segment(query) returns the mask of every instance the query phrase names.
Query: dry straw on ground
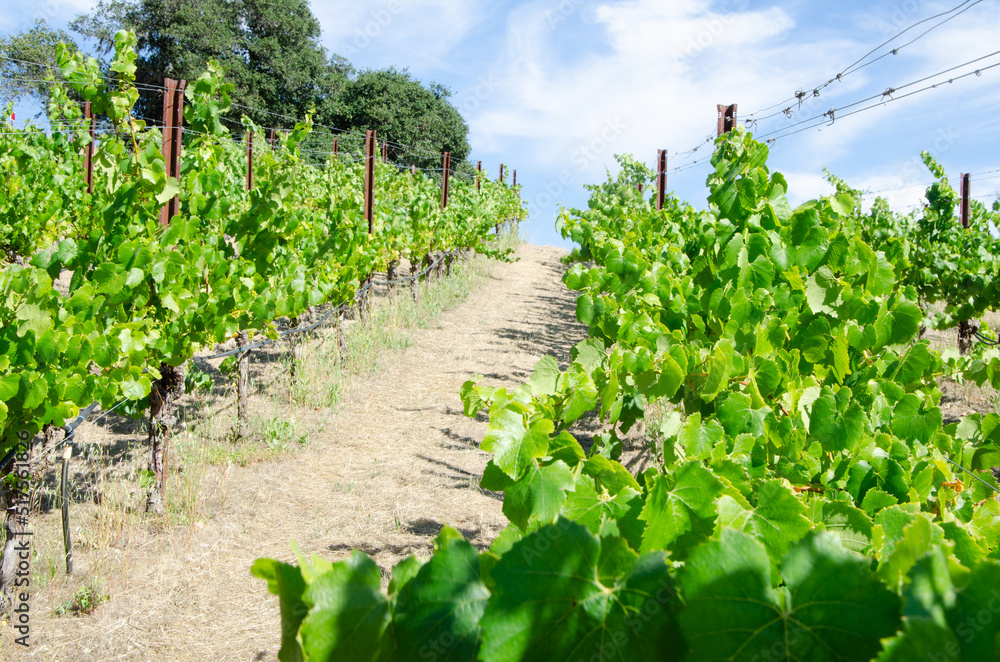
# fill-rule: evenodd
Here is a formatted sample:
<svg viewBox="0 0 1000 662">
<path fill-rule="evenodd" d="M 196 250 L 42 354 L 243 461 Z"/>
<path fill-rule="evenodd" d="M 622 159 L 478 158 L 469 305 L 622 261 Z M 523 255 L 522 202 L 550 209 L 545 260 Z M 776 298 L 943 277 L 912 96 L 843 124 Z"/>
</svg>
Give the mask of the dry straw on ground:
<svg viewBox="0 0 1000 662">
<path fill-rule="evenodd" d="M 585 329 L 575 322 L 574 296 L 560 284 L 562 250 L 523 245 L 514 264 L 479 264 L 463 285 L 435 284 L 424 306 L 445 308 L 447 297 L 465 301 L 439 315 L 403 307 L 395 319 L 379 318 L 373 332 L 392 336 L 377 362 L 379 340 L 373 336 L 354 349 L 363 378 L 347 379 L 336 362 L 319 358 L 337 345 L 327 337 L 308 344 L 301 379 L 308 387 L 292 388 L 276 355 L 254 365 L 251 404 L 258 434 L 243 454 L 225 440 L 234 407 L 228 394 L 187 402 L 186 430 L 178 436 L 174 452 L 182 467 L 170 476 L 171 510 L 163 520 L 151 521 L 134 511 L 142 506 L 138 474 L 145 459 L 141 430 L 123 423 L 88 432 L 93 455 L 73 463 L 89 473 L 74 476 L 77 499 L 97 494 L 101 503 L 75 503 L 72 515 L 78 541 L 75 576 L 65 577 L 61 568 L 58 511 L 45 512 L 37 522 L 36 580 L 40 587 L 32 602 L 32 648 L 28 656 L 10 646 L 10 629 L 0 630 L 0 659 L 74 660 L 276 660 L 280 631 L 277 599 L 248 570 L 261 555 L 291 561 L 290 541 L 295 540 L 304 552 L 338 560 L 357 548 L 370 554 L 385 572 L 407 554 L 428 554 L 434 537 L 443 525 L 454 526 L 481 548 L 488 545 L 505 524 L 498 499 L 477 487 L 488 456 L 477 448 L 486 425 L 463 416 L 458 389 L 472 374 L 481 374 L 487 383 L 512 386 L 522 382 L 542 354 L 551 353 L 567 362 L 571 346 L 585 337 Z M 93 584 L 94 592 L 111 596 L 88 616 L 53 615 L 81 586 Z M 412 325 L 414 330 L 395 336 L 386 329 L 397 322 Z M 341 384 L 331 392 L 328 378 Z"/>
<path fill-rule="evenodd" d="M 82 457 L 74 459 L 74 533 L 77 543 L 75 576 L 63 575 L 60 526 L 53 473 L 39 492 L 42 515 L 37 520 L 31 651 L 13 648 L 9 626 L 0 626 L 0 660 L 159 660 L 180 661 L 276 660 L 280 634 L 277 598 L 248 573 L 254 559 L 264 556 L 293 561 L 292 539 L 307 553 L 337 560 L 358 549 L 370 554 L 385 573 L 406 554 L 428 555 L 434 537 L 444 524 L 457 528 L 476 545 L 485 549 L 506 523 L 497 497 L 477 487 L 488 456 L 477 448 L 485 430 L 485 421 L 464 418 L 458 394 L 462 383 L 476 373 L 491 385 L 514 386 L 526 380 L 539 357 L 550 353 L 566 365 L 571 347 L 586 337 L 586 329 L 575 322 L 575 297 L 561 283 L 563 250 L 524 245 L 511 265 L 478 261 L 428 290 L 420 307 L 407 303 L 405 288 L 394 305 L 379 305 L 369 323 L 351 328 L 347 367 L 338 359 L 336 331 L 328 330 L 305 344 L 297 383 L 288 378 L 286 349 L 277 347 L 259 355 L 252 372 L 253 439 L 235 445 L 228 440 L 235 402 L 220 377 L 214 395 L 184 400 L 186 428 L 174 440 L 169 513 L 153 521 L 142 515 L 141 470 L 146 464 L 143 429 L 120 418 L 86 430 Z M 945 383 L 945 418 L 994 409 L 995 392 Z M 650 432 L 638 425 L 628 437 L 634 445 L 623 460 L 637 473 L 653 459 L 646 437 L 655 437 L 656 417 L 668 409 L 650 409 Z M 73 615 L 74 604 L 87 597 L 110 596 L 88 615 Z M 592 416 L 574 431 L 584 444 L 602 427 Z M 932 336 L 937 349 L 954 343 L 953 333 Z"/>
</svg>

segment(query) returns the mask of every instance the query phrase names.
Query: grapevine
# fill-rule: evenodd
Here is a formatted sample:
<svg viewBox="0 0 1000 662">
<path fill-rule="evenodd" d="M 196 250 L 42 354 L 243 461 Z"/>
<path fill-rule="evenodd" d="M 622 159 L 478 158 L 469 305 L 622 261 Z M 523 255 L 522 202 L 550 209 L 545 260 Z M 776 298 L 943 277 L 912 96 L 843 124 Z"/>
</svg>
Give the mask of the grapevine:
<svg viewBox="0 0 1000 662">
<path fill-rule="evenodd" d="M 444 211 L 430 203 L 436 196 L 432 179 L 378 164 L 375 232 L 369 236 L 360 201 L 362 164 L 333 160 L 323 168 L 306 165 L 297 150 L 313 129 L 310 119 L 297 123 L 273 150 L 258 150 L 253 190 L 246 191 L 245 153 L 221 119 L 232 110 L 224 70 L 214 63 L 188 89 L 183 115 L 187 129 L 179 178 L 167 177 L 159 131 L 135 116 L 135 34 L 118 32 L 110 72 L 101 72 L 96 61 L 60 47 L 58 57 L 63 81 L 53 81 L 52 133 L 6 126 L 0 141 L 0 167 L 7 185 L 0 193 L 0 238 L 4 262 L 0 275 L 0 455 L 8 453 L 22 433 L 34 435 L 47 426 L 60 426 L 96 400 L 106 408 L 127 399 L 133 411 L 149 410 L 154 485 L 149 492 L 149 509 L 162 509 L 162 459 L 173 423 L 171 404 L 183 386 L 182 366 L 198 352 L 238 335 L 250 340 L 257 335 L 276 337 L 279 319 L 297 319 L 318 305 L 351 303 L 369 274 L 399 257 L 452 250 L 475 250 L 501 257 L 505 255 L 486 238 L 501 213 L 521 214 L 514 189 L 484 180 L 482 193 L 471 193 L 468 182 L 455 182 L 456 201 Z M 95 152 L 95 193 L 87 194 L 80 150 L 90 140 L 79 121 L 80 112 L 61 85 L 69 85 L 106 123 Z M 161 206 L 177 194 L 181 210 L 165 228 L 158 222 Z M 261 128 L 244 119 L 243 130 L 263 136 Z"/>
<path fill-rule="evenodd" d="M 376 564 L 359 552 L 338 563 L 300 557 L 298 566 L 261 558 L 252 569 L 281 599 L 283 660 L 687 660 L 995 660 L 1000 622 L 988 607 L 1000 580 L 1000 488 L 989 469 L 997 459 L 997 417 L 976 415 L 945 425 L 937 380 L 944 373 L 997 383 L 997 357 L 948 361 L 917 336 L 923 317 L 916 288 L 901 278 L 894 257 L 869 245 L 855 220 L 855 199 L 846 191 L 791 208 L 784 176 L 767 168 L 768 147 L 740 128 L 717 141 L 707 211 L 700 212 L 670 196 L 659 212 L 636 191 L 634 167 L 592 190 L 588 210 L 563 212 L 559 227 L 580 246 L 563 282 L 578 293 L 577 316 L 590 330 L 564 371 L 551 356 L 540 360 L 529 382 L 511 390 L 466 383 L 461 394 L 467 416 L 486 411 L 490 421 L 481 448 L 491 454 L 481 486 L 504 494 L 503 511 L 510 523 L 487 551 L 479 552 L 451 528 L 441 532 L 429 561 L 410 556 L 395 567 L 386 593 Z M 625 433 L 638 424 L 657 431 L 656 465 L 634 476 L 621 463 Z M 590 448 L 582 447 L 570 430 L 589 411 L 596 411 L 603 427 Z"/>
</svg>

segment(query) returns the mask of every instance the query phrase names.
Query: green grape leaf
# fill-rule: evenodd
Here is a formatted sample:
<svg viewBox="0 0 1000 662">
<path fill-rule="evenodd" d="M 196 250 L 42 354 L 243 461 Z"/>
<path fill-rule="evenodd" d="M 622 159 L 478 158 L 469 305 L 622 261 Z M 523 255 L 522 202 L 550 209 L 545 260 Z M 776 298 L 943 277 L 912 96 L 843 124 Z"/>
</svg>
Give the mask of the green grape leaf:
<svg viewBox="0 0 1000 662">
<path fill-rule="evenodd" d="M 150 394 L 151 384 L 147 376 L 143 376 L 139 379 L 128 379 L 122 382 L 122 392 L 126 399 L 133 400 L 140 400 L 146 397 Z"/>
<path fill-rule="evenodd" d="M 1 376 L 0 378 L 0 401 L 10 401 L 16 396 L 20 388 L 20 375 L 11 373 Z"/>
<path fill-rule="evenodd" d="M 822 266 L 809 277 L 806 289 L 806 296 L 810 309 L 815 313 L 834 314 L 840 294 L 840 285 L 829 266 Z"/>
<path fill-rule="evenodd" d="M 908 384 L 919 381 L 933 364 L 933 359 L 930 353 L 926 340 L 910 347 L 900 361 L 899 367 L 894 378 L 900 384 Z"/>
<path fill-rule="evenodd" d="M 955 557 L 964 565 L 970 568 L 974 567 L 986 558 L 987 551 L 960 522 L 954 521 L 950 522 L 941 522 L 940 525 L 947 539 L 953 543 Z"/>
<path fill-rule="evenodd" d="M 718 501 L 718 528 L 733 528 L 747 533 L 762 541 L 775 564 L 787 551 L 791 545 L 803 537 L 811 528 L 811 523 L 805 514 L 807 510 L 805 506 L 792 492 L 779 481 L 773 480 L 760 483 L 757 507 L 752 510 L 746 510 L 731 496 L 721 496 Z"/>
<path fill-rule="evenodd" d="M 302 650 L 297 638 L 301 624 L 310 609 L 302 599 L 307 587 L 300 568 L 270 559 L 257 559 L 251 569 L 251 574 L 267 582 L 269 592 L 279 596 L 279 604 L 281 620 L 281 645 L 278 656 L 280 662 L 299 662 L 303 660 Z"/>
<path fill-rule="evenodd" d="M 606 490 L 609 494 L 616 495 L 627 489 L 641 491 L 641 487 L 633 475 L 618 462 L 610 460 L 600 455 L 596 455 L 587 459 L 583 467 L 584 473 L 594 478 L 598 486 Z"/>
<path fill-rule="evenodd" d="M 563 461 L 556 461 L 546 466 L 540 467 L 536 461 L 531 461 L 524 476 L 505 488 L 503 511 L 510 521 L 514 523 L 522 529 L 527 529 L 529 520 L 533 518 L 542 523 L 551 522 L 559 514 L 567 499 L 567 491 L 574 490 L 575 478 L 571 469 Z"/>
<path fill-rule="evenodd" d="M 856 447 L 864 432 L 866 420 L 864 412 L 858 404 L 852 401 L 850 390 L 845 388 L 835 393 L 828 387 L 824 387 L 821 395 L 812 405 L 810 424 L 810 433 L 822 444 L 825 451 L 834 452 L 846 450 L 851 451 Z"/>
<path fill-rule="evenodd" d="M 696 548 L 680 573 L 679 586 L 688 607 L 679 615 L 681 630 L 691 649 L 688 659 L 694 662 L 725 660 L 751 662 L 767 659 L 787 661 L 834 662 L 870 660 L 881 648 L 880 640 L 895 633 L 900 621 L 900 601 L 871 575 L 865 559 L 843 549 L 835 535 L 825 532 L 812 533 L 790 548 L 781 565 L 786 588 L 783 594 L 770 587 L 768 555 L 763 545 L 752 537 L 730 529 L 723 529 L 721 537 Z"/>
<path fill-rule="evenodd" d="M 992 549 L 1000 548 L 1000 503 L 995 499 L 990 499 L 975 508 L 973 517 L 968 526 L 975 536 L 980 539 L 987 546 Z"/>
<path fill-rule="evenodd" d="M 732 343 L 725 339 L 718 342 L 713 353 L 709 358 L 707 364 L 707 377 L 700 395 L 703 400 L 710 402 L 723 391 L 726 386 L 730 368 L 733 362 L 734 349 Z"/>
<path fill-rule="evenodd" d="M 916 440 L 926 443 L 930 440 L 934 433 L 941 428 L 943 422 L 941 410 L 935 406 L 926 404 L 916 395 L 911 393 L 904 396 L 893 408 L 891 428 L 894 434 L 904 440 Z"/>
<path fill-rule="evenodd" d="M 523 475 L 532 459 L 542 457 L 546 454 L 548 446 L 548 437 L 555 429 L 551 420 L 541 419 L 526 427 L 525 418 L 521 413 L 507 408 L 492 413 L 489 428 L 481 445 L 482 450 L 494 453 L 494 461 L 507 475 L 516 480 Z"/>
<path fill-rule="evenodd" d="M 595 307 L 593 299 L 590 295 L 584 294 L 577 298 L 576 307 L 576 314 L 579 321 L 584 324 L 590 324 L 594 321 L 595 313 Z"/>
<path fill-rule="evenodd" d="M 887 493 L 877 489 L 869 489 L 865 494 L 861 504 L 861 508 L 870 515 L 873 515 L 884 508 L 898 504 L 898 499 Z"/>
<path fill-rule="evenodd" d="M 594 660 L 598 662 L 614 660 L 628 661 L 648 659 L 643 655 L 656 650 L 660 659 L 679 660 L 680 641 L 666 638 L 675 622 L 674 593 L 663 554 L 646 556 L 641 559 L 613 539 L 601 540 L 577 522 L 561 519 L 515 542 L 490 573 L 496 584 L 481 621 L 483 641 L 480 657 L 484 662 Z M 605 584 L 607 574 L 614 574 L 621 583 Z"/>
<path fill-rule="evenodd" d="M 943 662 L 968 662 L 999 659 L 1000 653 L 998 638 L 1000 626 L 1000 563 L 989 561 L 976 565 L 964 582 L 964 587 L 959 590 L 953 585 L 945 553 L 939 548 L 934 548 L 931 552 L 918 560 L 909 573 L 909 580 L 904 594 L 906 619 L 903 632 L 887 643 L 886 651 L 878 658 L 879 662 L 908 662 L 912 660 L 931 660 Z"/>
<path fill-rule="evenodd" d="M 770 410 L 766 408 L 754 409 L 750 397 L 742 393 L 728 393 L 721 402 L 717 402 L 716 414 L 718 421 L 723 427 L 727 435 L 734 437 L 746 433 L 759 437 L 764 434 L 764 419 Z"/>
<path fill-rule="evenodd" d="M 34 379 L 30 380 L 25 380 L 25 395 L 21 404 L 25 410 L 30 410 L 40 406 L 43 403 L 48 392 L 48 387 L 45 379 Z"/>
<path fill-rule="evenodd" d="M 599 490 L 594 478 L 582 474 L 577 480 L 574 491 L 568 494 L 566 503 L 563 509 L 564 516 L 585 526 L 595 533 L 599 532 L 604 523 L 614 522 L 620 533 L 629 543 L 633 549 L 640 549 L 644 526 L 639 517 L 643 504 L 643 500 L 639 492 L 627 486 L 616 494 L 610 494 L 603 487 Z"/>
<path fill-rule="evenodd" d="M 405 558 L 394 566 L 392 572 L 392 576 L 388 586 L 388 592 L 390 597 L 394 597 L 398 595 L 399 591 L 413 579 L 426 561 L 411 555 Z"/>
<path fill-rule="evenodd" d="M 842 546 L 854 552 L 864 553 L 871 547 L 873 535 L 873 523 L 870 517 L 862 510 L 842 501 L 827 501 L 822 504 L 821 522 L 827 530 L 833 532 L 840 538 Z"/>
<path fill-rule="evenodd" d="M 901 537 L 890 541 L 881 549 L 878 576 L 891 588 L 901 588 L 907 575 L 919 559 L 929 552 L 934 542 L 934 534 L 930 520 L 921 514 L 917 514 L 903 529 Z"/>
<path fill-rule="evenodd" d="M 24 337 L 26 333 L 31 332 L 37 337 L 41 335 L 53 327 L 53 320 L 50 312 L 35 304 L 26 303 L 17 308 L 16 318 L 22 322 L 18 326 L 17 337 Z"/>
<path fill-rule="evenodd" d="M 1000 643 L 997 638 L 1000 634 L 1000 562 L 991 559 L 976 566 L 968 577 L 962 590 L 958 593 L 956 610 L 949 615 L 949 623 L 960 638 L 965 661 L 1000 659 Z"/>
<path fill-rule="evenodd" d="M 879 318 L 876 323 L 876 327 L 881 343 L 887 345 L 895 345 L 908 342 L 918 333 L 920 324 L 923 318 L 922 313 L 917 305 L 907 301 L 902 301 L 897 303 L 895 307 Z"/>
<path fill-rule="evenodd" d="M 346 560 L 334 564 L 331 570 L 312 581 L 303 595 L 303 601 L 310 609 L 303 621 L 298 632 L 305 658 L 311 662 L 334 662 L 345 659 L 374 662 L 379 660 L 387 643 L 384 636 L 389 626 L 389 603 L 381 591 L 381 573 L 377 565 L 366 555 L 356 551 Z"/>
<path fill-rule="evenodd" d="M 955 607 L 956 593 L 947 569 L 947 560 L 940 549 L 936 549 L 917 561 L 909 574 L 910 580 L 904 593 L 904 611 L 906 616 L 903 632 L 888 642 L 884 651 L 878 658 L 879 662 L 906 662 L 913 660 L 934 659 L 959 661 L 960 647 L 947 623 L 947 612 Z M 946 654 L 952 650 L 956 655 Z"/>
<path fill-rule="evenodd" d="M 592 338 L 581 342 L 574 346 L 571 353 L 572 358 L 575 363 L 579 363 L 588 373 L 593 371 L 603 363 L 606 357 L 605 348 L 604 343 L 599 339 Z"/>
<path fill-rule="evenodd" d="M 588 375 L 580 364 L 573 363 L 560 380 L 563 384 L 559 385 L 569 390 L 566 398 L 560 420 L 569 423 L 577 420 L 585 413 L 595 408 L 597 404 L 597 388 L 592 378 Z"/>
<path fill-rule="evenodd" d="M 435 540 L 435 553 L 401 589 L 393 609 L 392 620 L 398 655 L 407 660 L 423 659 L 432 655 L 455 662 L 476 660 L 481 637 L 480 620 L 490 595 L 480 576 L 479 553 L 458 532 L 446 527 Z"/>
<path fill-rule="evenodd" d="M 541 359 L 535 364 L 534 371 L 528 382 L 534 395 L 555 395 L 560 373 L 558 362 L 552 356 L 546 356 Z"/>
<path fill-rule="evenodd" d="M 689 458 L 704 460 L 709 458 L 713 449 L 725 438 L 725 430 L 716 420 L 710 420 L 703 424 L 700 413 L 694 413 L 687 419 L 678 435 L 678 441 L 686 450 Z"/>
<path fill-rule="evenodd" d="M 180 186 L 178 181 L 171 177 L 167 177 L 163 189 L 155 198 L 158 204 L 163 205 L 180 193 Z"/>
<path fill-rule="evenodd" d="M 669 398 L 673 397 L 684 381 L 685 373 L 677 362 L 671 356 L 665 355 L 662 360 L 659 376 L 654 384 L 648 389 L 647 393 L 648 397 L 659 398 Z"/>
<path fill-rule="evenodd" d="M 639 518 L 647 523 L 640 551 L 645 552 L 661 549 L 669 549 L 680 559 L 685 558 L 689 549 L 709 538 L 714 530 L 716 515 L 715 500 L 723 493 L 723 484 L 713 473 L 698 462 L 690 462 L 683 465 L 668 476 L 657 474 L 651 483 L 647 480 L 648 497 Z"/>
</svg>

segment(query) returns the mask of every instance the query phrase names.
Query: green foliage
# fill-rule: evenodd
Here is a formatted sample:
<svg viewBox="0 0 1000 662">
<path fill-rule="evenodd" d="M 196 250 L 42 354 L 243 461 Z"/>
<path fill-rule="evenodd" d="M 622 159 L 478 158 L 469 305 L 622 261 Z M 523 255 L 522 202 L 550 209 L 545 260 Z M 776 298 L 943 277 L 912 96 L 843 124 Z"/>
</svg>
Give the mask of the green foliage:
<svg viewBox="0 0 1000 662">
<path fill-rule="evenodd" d="M 623 158 L 623 174 L 591 189 L 590 209 L 567 211 L 559 221 L 563 232 L 581 245 L 563 281 L 579 294 L 577 311 L 592 337 L 577 346 L 565 371 L 544 358 L 527 384 L 511 389 L 465 384 L 461 393 L 467 416 L 487 410 L 490 421 L 482 447 L 491 454 L 482 487 L 504 492 L 504 512 L 512 522 L 489 550 L 468 558 L 456 596 L 475 586 L 458 659 L 472 659 L 474 617 L 483 599 L 478 660 L 805 660 L 820 662 L 920 659 L 988 660 L 998 658 L 996 574 L 1000 571 L 1000 488 L 987 466 L 996 453 L 999 418 L 977 416 L 944 426 L 936 377 L 945 374 L 998 384 L 1000 353 L 962 360 L 945 359 L 917 337 L 921 316 L 914 287 L 899 283 L 896 258 L 865 243 L 853 220 L 854 197 L 847 191 L 790 208 L 784 177 L 767 169 L 768 147 L 740 129 L 718 140 L 710 177 L 709 212 L 698 212 L 673 198 L 658 212 L 635 190 L 633 179 L 644 175 Z M 651 403 L 669 411 L 660 425 L 660 463 L 635 478 L 618 461 L 623 437 Z M 401 645 L 392 595 L 388 597 L 387 627 L 376 636 L 382 660 L 412 659 L 412 652 L 448 659 L 454 649 L 431 636 Z M 597 411 L 604 429 L 587 453 L 568 430 L 589 410 Z M 441 610 L 438 593 L 429 590 L 411 609 Z M 303 659 L 328 659 L 299 636 Z M 430 564 L 448 564 L 440 542 Z M 406 564 L 393 576 L 417 581 Z M 285 631 L 305 631 L 283 618 Z M 966 632 L 977 617 L 984 628 Z"/>
<path fill-rule="evenodd" d="M 681 613 L 682 630 L 689 634 L 690 660 L 752 660 L 766 650 L 780 660 L 812 660 L 819 662 L 872 659 L 881 649 L 880 639 L 894 635 L 899 624 L 901 600 L 874 577 L 864 559 L 843 549 L 836 535 L 820 532 L 801 540 L 781 560 L 781 590 L 771 588 L 768 555 L 760 543 L 746 535 L 724 529 L 720 538 L 695 550 L 680 576 L 687 608 Z"/>
<path fill-rule="evenodd" d="M 79 16 L 71 25 L 72 29 L 99 42 L 104 53 L 113 50 L 115 32 L 128 29 L 138 35 L 137 83 L 161 87 L 165 76 L 195 80 L 213 59 L 222 63 L 234 85 L 233 96 L 237 103 L 295 117 L 302 117 L 322 108 L 323 100 L 336 95 L 344 85 L 347 73 L 339 59 L 330 60 L 320 43 L 320 25 L 304 0 L 243 0 L 236 2 L 205 0 L 197 3 L 156 0 L 102 0 L 91 13 Z M 142 89 L 137 106 L 140 115 L 157 118 L 162 110 L 162 95 L 156 90 Z M 274 126 L 274 117 L 248 110 L 248 114 L 255 123 Z"/>
<path fill-rule="evenodd" d="M 0 99 L 16 102 L 23 97 L 39 102 L 40 107 L 45 108 L 53 95 L 53 87 L 47 82 L 53 78 L 53 68 L 57 66 L 56 53 L 58 43 L 67 44 L 75 51 L 76 47 L 71 37 L 64 31 L 50 29 L 44 19 L 36 18 L 33 27 L 23 32 L 0 37 Z"/>
<path fill-rule="evenodd" d="M 439 85 L 431 91 L 412 78 L 408 71 L 391 68 L 384 70 L 364 70 L 348 81 L 339 99 L 341 108 L 325 120 L 335 126 L 361 131 L 374 128 L 382 139 L 404 144 L 413 147 L 404 152 L 402 148 L 389 144 L 390 161 L 403 160 L 422 168 L 441 168 L 441 152 L 450 151 L 454 162 L 462 162 L 469 156 L 470 148 L 467 140 L 468 126 L 449 100 L 450 92 Z"/>
<path fill-rule="evenodd" d="M 923 161 L 936 181 L 926 189 L 925 203 L 919 211 L 903 214 L 891 212 L 885 200 L 878 198 L 867 214 L 861 211 L 860 194 L 836 178 L 830 178 L 844 194 L 852 198 L 845 227 L 858 234 L 876 250 L 884 252 L 888 263 L 895 267 L 900 285 L 914 288 L 921 304 L 943 304 L 945 309 L 928 320 L 935 328 L 944 329 L 982 317 L 986 311 L 996 309 L 1000 303 L 1000 294 L 996 283 L 1000 268 L 1000 241 L 993 233 L 1000 223 L 1000 205 L 988 206 L 978 199 L 970 200 L 969 228 L 962 227 L 959 208 L 961 200 L 960 192 L 952 187 L 944 169 L 929 153 L 923 152 Z"/>
<path fill-rule="evenodd" d="M 185 375 L 185 393 L 189 394 L 194 393 L 204 395 L 210 393 L 213 386 L 213 382 L 211 376 L 200 368 L 196 363 L 192 362 Z"/>
<path fill-rule="evenodd" d="M 245 155 L 221 119 L 231 108 L 232 86 L 214 63 L 188 87 L 184 121 L 194 132 L 185 141 L 179 179 L 167 178 L 159 131 L 150 130 L 132 114 L 137 101 L 135 35 L 118 32 L 108 83 L 95 60 L 63 47 L 57 49 L 58 64 L 72 89 L 108 118 L 116 132 L 102 139 L 95 154 L 95 193 L 85 194 L 79 134 L 60 127 L 50 135 L 29 127 L 0 136 L 0 170 L 6 177 L 0 191 L 0 241 L 13 262 L 0 270 L 0 451 L 5 452 L 23 430 L 33 435 L 46 424 L 60 425 L 95 400 L 107 408 L 122 400 L 144 403 L 163 366 L 180 366 L 198 350 L 226 341 L 240 331 L 275 337 L 275 321 L 299 316 L 312 306 L 353 300 L 367 274 L 402 256 L 418 260 L 431 253 L 467 248 L 501 258 L 506 254 L 489 236 L 495 224 L 522 213 L 515 191 L 485 180 L 482 190 L 457 181 L 449 208 L 440 209 L 440 191 L 431 179 L 379 165 L 376 178 L 376 223 L 371 236 L 361 210 L 362 164 L 334 162 L 321 169 L 303 164 L 297 148 L 312 129 L 309 119 L 284 136 L 279 150 L 260 150 L 255 164 L 256 186 L 249 193 L 245 187 Z M 181 211 L 165 229 L 159 222 L 161 205 L 178 194 Z M 73 106 L 63 93 L 57 106 L 65 112 Z M 262 132 L 245 116 L 242 125 Z M 191 385 L 207 383 L 195 375 Z"/>
<path fill-rule="evenodd" d="M 113 52 L 115 33 L 124 29 L 138 34 L 136 66 L 140 97 L 135 105 L 140 116 L 160 117 L 163 95 L 157 90 L 166 76 L 194 81 L 214 61 L 220 63 L 233 87 L 229 94 L 255 125 L 292 128 L 291 118 L 312 115 L 319 124 L 356 132 L 377 129 L 380 139 L 412 146 L 405 154 L 406 162 L 422 168 L 441 168 L 441 152 L 450 151 L 456 164 L 462 164 L 469 154 L 468 126 L 449 99 L 450 91 L 440 85 L 423 86 L 406 71 L 393 68 L 356 72 L 345 58 L 328 54 L 320 42 L 321 26 L 305 0 L 202 0 L 198 3 L 157 0 L 102 0 L 92 12 L 78 16 L 71 24 L 73 30 L 98 41 L 102 54 Z M 325 130 L 307 136 L 307 148 L 325 163 L 334 136 L 340 138 L 342 152 L 358 150 L 349 134 L 336 136 Z M 391 161 L 404 159 L 402 149 L 390 144 Z"/>
<path fill-rule="evenodd" d="M 86 615 L 92 613 L 98 605 L 107 600 L 110 596 L 101 589 L 99 585 L 91 581 L 90 583 L 82 585 L 76 590 L 71 598 L 57 605 L 53 610 L 55 615 L 60 616 L 72 614 L 73 615 Z"/>
</svg>

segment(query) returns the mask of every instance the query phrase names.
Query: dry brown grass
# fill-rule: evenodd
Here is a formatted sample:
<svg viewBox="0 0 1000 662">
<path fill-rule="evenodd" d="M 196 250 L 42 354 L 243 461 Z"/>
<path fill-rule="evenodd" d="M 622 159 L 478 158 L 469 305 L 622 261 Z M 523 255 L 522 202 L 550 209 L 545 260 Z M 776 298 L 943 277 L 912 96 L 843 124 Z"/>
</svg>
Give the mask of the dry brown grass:
<svg viewBox="0 0 1000 662">
<path fill-rule="evenodd" d="M 182 400 L 186 428 L 175 436 L 166 516 L 151 520 L 141 512 L 143 501 L 138 475 L 146 465 L 144 426 L 119 417 L 81 432 L 81 456 L 73 459 L 73 530 L 77 573 L 64 575 L 55 477 L 50 473 L 38 492 L 35 545 L 32 650 L 12 649 L 10 627 L 0 625 L 0 660 L 275 660 L 279 637 L 278 602 L 248 570 L 261 555 L 293 561 L 289 543 L 294 539 L 304 552 L 338 560 L 357 548 L 371 555 L 387 575 L 390 567 L 408 554 L 426 555 L 442 525 L 455 526 L 478 547 L 485 548 L 506 523 L 499 500 L 477 487 L 487 456 L 478 449 L 485 425 L 462 416 L 458 388 L 474 373 L 492 386 L 521 384 L 541 356 L 550 353 L 566 364 L 571 346 L 586 336 L 585 328 L 575 322 L 574 296 L 561 285 L 560 250 L 523 246 L 518 264 L 479 264 L 431 287 L 418 308 L 406 302 L 407 292 L 392 306 L 379 306 L 367 324 L 350 323 L 348 356 L 337 355 L 335 331 L 329 329 L 304 342 L 298 382 L 288 379 L 287 352 L 280 346 L 258 354 L 251 373 L 252 439 L 235 445 L 230 439 L 235 399 L 221 378 L 212 393 Z M 943 384 L 945 418 L 994 409 L 996 392 L 950 383 Z M 656 459 L 656 431 L 637 426 L 627 437 L 624 460 L 635 473 Z M 53 615 L 83 587 L 110 596 L 89 615 Z M 584 441 L 602 429 L 598 420 L 589 417 L 573 430 Z M 954 334 L 930 334 L 935 347 L 954 346 Z M 652 406 L 650 422 L 665 413 Z"/>
<path fill-rule="evenodd" d="M 146 462 L 142 426 L 125 420 L 86 429 L 85 456 L 75 459 L 73 525 L 77 574 L 69 577 L 62 572 L 60 520 L 51 497 L 56 485 L 49 480 L 41 496 L 42 515 L 35 520 L 36 548 L 31 660 L 275 660 L 280 632 L 277 599 L 249 574 L 250 564 L 261 555 L 292 561 L 289 543 L 294 539 L 305 553 L 337 560 L 356 548 L 370 553 L 385 573 L 406 554 L 426 554 L 442 525 L 455 526 L 479 547 L 486 547 L 505 524 L 498 500 L 477 487 L 487 456 L 477 449 L 485 424 L 462 416 L 458 388 L 474 373 L 492 384 L 518 385 L 544 352 L 568 359 L 570 347 L 585 336 L 585 329 L 574 322 L 574 297 L 559 283 L 561 250 L 524 246 L 519 264 L 485 265 L 435 285 L 418 310 L 403 301 L 349 331 L 356 341 L 346 367 L 330 355 L 336 343 L 321 335 L 306 344 L 299 385 L 290 384 L 279 352 L 253 364 L 251 402 L 256 436 L 238 446 L 229 441 L 233 401 L 226 389 L 183 401 L 186 429 L 175 437 L 167 515 L 151 520 L 141 513 L 142 493 L 137 476 Z M 84 585 L 111 596 L 88 616 L 52 615 Z M 21 659 L 22 651 L 11 649 L 9 627 L 0 628 L 0 659 Z"/>
<path fill-rule="evenodd" d="M 940 405 L 945 423 L 954 422 L 972 413 L 984 413 L 997 412 L 999 403 L 997 390 L 987 383 L 980 388 L 973 383 L 959 383 L 950 379 L 940 379 L 939 384 L 943 395 Z M 951 329 L 943 331 L 930 330 L 924 335 L 930 342 L 931 348 L 943 352 L 947 350 L 957 351 L 957 330 Z M 984 319 L 994 329 L 1000 329 L 1000 314 L 992 312 L 986 315 Z"/>
</svg>

